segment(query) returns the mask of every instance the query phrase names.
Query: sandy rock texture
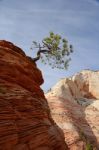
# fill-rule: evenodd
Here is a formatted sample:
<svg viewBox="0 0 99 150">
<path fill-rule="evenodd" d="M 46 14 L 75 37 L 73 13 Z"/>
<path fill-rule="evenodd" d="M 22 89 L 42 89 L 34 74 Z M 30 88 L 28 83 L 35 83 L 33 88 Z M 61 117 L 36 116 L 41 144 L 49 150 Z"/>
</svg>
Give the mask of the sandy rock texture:
<svg viewBox="0 0 99 150">
<path fill-rule="evenodd" d="M 92 147 L 95 150 L 99 150 L 99 71 L 96 71 L 84 70 L 79 73 L 78 73 L 71 77 L 63 79 L 60 80 L 46 95 L 51 111 L 52 116 L 54 120 L 63 131 L 65 136 L 65 140 L 69 146 L 70 150 L 86 150 L 89 146 L 91 150 Z"/>
<path fill-rule="evenodd" d="M 64 141 L 64 135 L 62 131 L 53 120 L 51 116 L 47 101 L 46 100 L 43 92 L 40 86 L 43 82 L 43 80 L 41 72 L 37 67 L 30 57 L 27 57 L 23 51 L 18 47 L 9 42 L 5 41 L 1 40 L 3 41 L 0 41 L 0 150 L 66 150 L 68 149 L 65 142 Z"/>
</svg>

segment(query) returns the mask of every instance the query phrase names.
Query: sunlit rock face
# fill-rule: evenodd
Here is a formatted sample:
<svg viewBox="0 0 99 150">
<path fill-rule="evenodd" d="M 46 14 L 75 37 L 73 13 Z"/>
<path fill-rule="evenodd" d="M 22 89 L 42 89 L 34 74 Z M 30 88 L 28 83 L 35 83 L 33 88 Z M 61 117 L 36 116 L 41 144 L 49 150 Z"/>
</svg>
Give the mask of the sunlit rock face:
<svg viewBox="0 0 99 150">
<path fill-rule="evenodd" d="M 85 70 L 81 72 L 80 72 L 69 78 L 61 79 L 46 95 L 51 111 L 52 116 L 54 120 L 63 131 L 65 135 L 65 140 L 69 146 L 70 150 L 86 150 L 86 148 L 91 147 L 91 145 L 97 150 L 99 149 L 99 71 L 95 71 Z"/>
<path fill-rule="evenodd" d="M 35 63 L 28 57 L 25 54 L 22 50 L 11 43 L 6 41 L 0 41 L 0 150 L 66 150 L 68 149 L 64 141 L 64 136 L 62 131 L 55 123 L 51 117 L 49 108 L 43 92 L 40 87 L 40 86 L 43 82 L 41 71 L 37 68 Z"/>
</svg>

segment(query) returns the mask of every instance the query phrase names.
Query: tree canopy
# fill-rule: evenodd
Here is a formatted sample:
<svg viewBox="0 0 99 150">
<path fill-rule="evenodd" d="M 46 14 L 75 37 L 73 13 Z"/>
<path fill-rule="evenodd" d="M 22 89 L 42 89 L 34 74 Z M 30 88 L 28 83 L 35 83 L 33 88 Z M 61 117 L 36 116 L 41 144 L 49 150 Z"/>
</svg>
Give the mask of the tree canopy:
<svg viewBox="0 0 99 150">
<path fill-rule="evenodd" d="M 32 59 L 36 62 L 40 59 L 42 63 L 50 65 L 52 68 L 67 69 L 67 68 L 69 64 L 70 59 L 71 61 L 70 55 L 73 51 L 72 45 L 69 45 L 67 39 L 63 38 L 58 34 L 54 34 L 53 32 L 50 32 L 48 37 L 46 37 L 41 41 L 43 42 L 39 43 L 35 41 L 33 41 L 33 44 L 32 49 L 34 48 L 38 50 L 37 53 L 37 57 Z"/>
</svg>

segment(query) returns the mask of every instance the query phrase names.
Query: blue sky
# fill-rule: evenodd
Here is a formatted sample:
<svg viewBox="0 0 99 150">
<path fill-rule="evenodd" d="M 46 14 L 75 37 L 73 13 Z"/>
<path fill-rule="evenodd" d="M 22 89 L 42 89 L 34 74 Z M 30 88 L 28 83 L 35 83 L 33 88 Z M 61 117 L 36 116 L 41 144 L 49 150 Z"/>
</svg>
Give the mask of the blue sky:
<svg viewBox="0 0 99 150">
<path fill-rule="evenodd" d="M 62 37 L 66 37 L 71 44 L 72 44 L 74 48 L 74 52 L 72 55 L 72 60 L 68 69 L 69 70 L 56 70 L 58 69 L 52 70 L 49 66 L 45 66 L 39 62 L 38 61 L 38 66 L 42 71 L 45 82 L 42 87 L 45 91 L 46 91 L 56 83 L 59 79 L 70 76 L 84 69 L 99 70 L 99 0 L 0 0 L 0 39 L 3 39 L 8 40 L 14 43 L 23 49 L 28 56 L 34 57 L 35 52 L 30 50 L 31 45 L 33 40 L 36 40 L 40 42 L 44 37 L 48 35 L 49 31 L 54 31 L 54 32 L 62 35 Z"/>
</svg>

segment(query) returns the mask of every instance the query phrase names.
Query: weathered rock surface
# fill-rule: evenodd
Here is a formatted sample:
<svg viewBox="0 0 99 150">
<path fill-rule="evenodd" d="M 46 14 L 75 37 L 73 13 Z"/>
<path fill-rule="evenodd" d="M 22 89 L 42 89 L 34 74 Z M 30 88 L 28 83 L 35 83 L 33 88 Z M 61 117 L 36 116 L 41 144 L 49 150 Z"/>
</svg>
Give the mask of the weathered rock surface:
<svg viewBox="0 0 99 150">
<path fill-rule="evenodd" d="M 29 57 L 28 58 L 22 50 L 11 43 L 6 41 L 0 41 L 0 150 L 66 150 L 68 149 L 64 141 L 64 137 L 63 133 L 59 127 L 55 124 L 51 117 L 49 108 L 43 92 L 39 86 L 43 83 L 43 79 L 40 71 L 32 61 Z"/>
<path fill-rule="evenodd" d="M 99 71 L 95 71 L 85 70 L 69 78 L 66 78 L 59 81 L 46 95 L 51 111 L 52 116 L 54 120 L 63 131 L 65 135 L 65 139 L 70 149 L 71 150 L 86 150 L 86 146 L 88 149 L 88 146 L 91 147 L 91 145 L 95 148 L 93 149 L 99 150 Z"/>
</svg>

